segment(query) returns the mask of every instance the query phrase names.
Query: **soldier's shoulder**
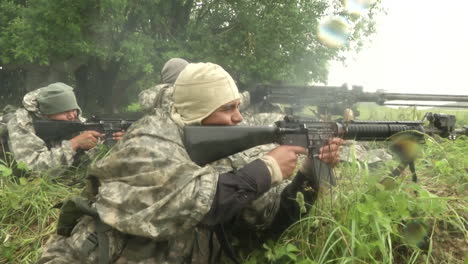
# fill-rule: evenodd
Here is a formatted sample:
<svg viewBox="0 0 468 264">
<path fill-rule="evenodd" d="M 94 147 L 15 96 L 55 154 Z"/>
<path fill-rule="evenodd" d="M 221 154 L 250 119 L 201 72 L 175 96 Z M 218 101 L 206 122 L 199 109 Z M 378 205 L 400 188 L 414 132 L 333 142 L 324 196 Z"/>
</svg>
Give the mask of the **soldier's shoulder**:
<svg viewBox="0 0 468 264">
<path fill-rule="evenodd" d="M 159 138 L 160 139 L 173 141 L 177 142 L 181 142 L 181 135 L 180 137 L 181 130 L 172 120 L 166 113 L 160 113 L 159 115 L 157 114 L 146 115 L 134 123 L 127 132 L 133 137 L 146 136 Z"/>
<path fill-rule="evenodd" d="M 171 91 L 173 86 L 170 84 L 160 84 L 155 86 L 148 89 L 142 91 L 139 95 L 139 102 L 141 109 L 145 112 L 150 112 L 155 108 L 161 107 L 165 98 L 162 98 L 164 93 L 165 94 L 169 92 L 167 91 Z"/>
<path fill-rule="evenodd" d="M 271 125 L 277 121 L 283 120 L 284 116 L 285 115 L 278 113 L 259 113 L 257 114 L 248 114 L 244 116 L 245 122 L 246 124 L 251 125 L 260 125 L 262 126 L 267 125 Z"/>
<path fill-rule="evenodd" d="M 10 128 L 17 127 L 17 126 L 25 128 L 32 124 L 33 120 L 33 116 L 30 112 L 23 108 L 20 108 L 10 115 L 7 125 Z"/>
<path fill-rule="evenodd" d="M 165 89 L 172 86 L 171 84 L 159 84 L 154 86 L 153 86 L 147 89 L 141 91 L 139 94 L 140 98 L 142 96 L 155 95 L 162 89 L 164 88 Z"/>
</svg>

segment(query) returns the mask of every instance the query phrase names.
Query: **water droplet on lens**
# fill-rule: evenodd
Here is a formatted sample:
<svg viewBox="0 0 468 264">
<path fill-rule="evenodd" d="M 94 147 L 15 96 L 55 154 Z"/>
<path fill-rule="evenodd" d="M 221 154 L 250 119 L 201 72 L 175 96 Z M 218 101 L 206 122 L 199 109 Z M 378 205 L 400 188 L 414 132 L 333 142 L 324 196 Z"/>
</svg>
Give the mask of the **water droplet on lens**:
<svg viewBox="0 0 468 264">
<path fill-rule="evenodd" d="M 338 16 L 334 16 L 336 17 L 327 18 L 319 24 L 318 29 L 318 36 L 321 42 L 330 47 L 337 48 L 341 47 L 347 44 L 350 34 L 350 26 L 348 21 L 344 17 Z"/>
<path fill-rule="evenodd" d="M 374 2 L 376 0 L 345 0 L 344 3 L 346 10 L 350 13 L 359 15 L 367 11 Z"/>
</svg>

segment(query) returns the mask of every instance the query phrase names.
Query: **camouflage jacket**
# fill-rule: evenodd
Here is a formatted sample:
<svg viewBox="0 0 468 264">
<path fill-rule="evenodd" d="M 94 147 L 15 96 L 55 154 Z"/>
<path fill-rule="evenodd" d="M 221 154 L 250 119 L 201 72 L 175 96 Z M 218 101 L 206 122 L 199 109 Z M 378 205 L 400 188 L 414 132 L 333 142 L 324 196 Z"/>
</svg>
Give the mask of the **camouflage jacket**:
<svg viewBox="0 0 468 264">
<path fill-rule="evenodd" d="M 111 153 L 103 159 L 96 162 L 89 170 L 90 175 L 97 178 L 100 184 L 98 193 L 94 205 L 102 221 L 123 233 L 148 239 L 153 243 L 158 245 L 149 259 L 139 261 L 134 259 L 135 263 L 183 263 L 194 261 L 191 263 L 208 263 L 209 248 L 206 242 L 207 228 L 199 224 L 209 210 L 216 192 L 219 174 L 241 167 L 257 158 L 259 153 L 253 150 L 241 153 L 201 167 L 192 162 L 185 150 L 181 137 L 182 130 L 162 111 L 156 111 L 155 115 L 146 116 L 133 125 L 126 135 L 125 139 L 117 143 Z M 245 209 L 242 214 L 245 228 L 264 229 L 271 223 L 279 207 L 280 194 L 289 181 L 285 181 L 275 186 Z M 122 262 L 130 254 L 126 248 L 118 257 Z"/>
<path fill-rule="evenodd" d="M 23 99 L 23 107 L 16 110 L 13 116 L 7 124 L 8 134 L 8 141 L 9 149 L 17 161 L 22 161 L 27 165 L 29 169 L 36 171 L 44 171 L 57 168 L 65 168 L 70 166 L 74 163 L 74 158 L 77 152 L 73 150 L 68 140 L 52 142 L 45 142 L 34 133 L 33 120 L 44 118 L 39 114 L 36 98 L 40 90 L 40 88 L 25 95 Z M 81 121 L 85 120 L 80 116 Z"/>
<path fill-rule="evenodd" d="M 139 95 L 139 103 L 142 113 L 149 114 L 154 113 L 154 109 L 163 109 L 166 111 L 170 112 L 170 105 L 172 104 L 173 84 L 160 84 L 155 86 L 148 89 L 142 91 Z"/>
</svg>

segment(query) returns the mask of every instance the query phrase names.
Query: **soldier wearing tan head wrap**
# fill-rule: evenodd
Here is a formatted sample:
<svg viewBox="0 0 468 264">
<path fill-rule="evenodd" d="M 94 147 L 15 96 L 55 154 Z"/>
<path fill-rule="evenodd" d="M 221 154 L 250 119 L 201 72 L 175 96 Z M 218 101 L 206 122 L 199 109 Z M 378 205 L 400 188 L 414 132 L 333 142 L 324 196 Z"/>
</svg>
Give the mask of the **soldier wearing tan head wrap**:
<svg viewBox="0 0 468 264">
<path fill-rule="evenodd" d="M 302 215 L 295 199 L 297 192 L 303 192 L 307 207 L 314 203 L 318 183 L 312 171 L 304 170 L 298 173 L 292 182 L 288 180 L 296 166 L 297 154 L 306 154 L 306 149 L 294 146 L 280 146 L 261 156 L 250 156 L 244 153 L 224 158 L 201 167 L 190 160 L 182 141 L 183 125 L 236 125 L 243 120 L 239 110 L 240 99 L 236 85 L 229 74 L 221 66 L 210 63 L 197 63 L 188 65 L 181 73 L 174 86 L 174 101 L 169 119 L 166 114 L 158 112 L 144 117 L 132 126 L 123 141 L 116 145 L 111 153 L 90 168 L 89 173 L 96 186 L 91 202 L 89 216 L 84 216 L 75 227 L 63 236 L 56 236 L 45 246 L 39 263 L 98 263 L 99 259 L 106 259 L 114 263 L 220 263 L 220 251 L 235 259 L 234 253 L 228 249 L 227 229 L 237 233 L 251 229 L 268 233 L 280 233 Z M 109 241 L 103 245 L 96 241 Z"/>
</svg>

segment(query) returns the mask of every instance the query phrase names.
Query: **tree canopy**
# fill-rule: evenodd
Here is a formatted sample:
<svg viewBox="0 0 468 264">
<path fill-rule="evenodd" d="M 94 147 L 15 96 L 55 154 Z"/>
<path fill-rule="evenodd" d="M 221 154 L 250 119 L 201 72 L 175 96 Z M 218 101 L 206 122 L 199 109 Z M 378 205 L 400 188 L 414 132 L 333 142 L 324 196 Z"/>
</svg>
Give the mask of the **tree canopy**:
<svg viewBox="0 0 468 264">
<path fill-rule="evenodd" d="M 80 104 L 84 109 L 104 106 L 104 111 L 117 111 L 119 107 L 135 97 L 138 91 L 159 82 L 159 73 L 165 61 L 173 57 L 181 57 L 193 62 L 213 62 L 221 65 L 244 87 L 259 82 L 285 81 L 291 83 L 326 82 L 327 74 L 327 64 L 330 60 L 340 58 L 341 51 L 358 49 L 363 41 L 373 32 L 373 16 L 379 11 L 379 1 L 375 2 L 365 14 L 359 16 L 348 14 L 341 1 L 312 0 L 265 0 L 253 1 L 231 0 L 222 1 L 218 0 L 145 0 L 141 1 L 121 0 L 1 0 L 0 8 L 0 74 L 2 89 L 19 98 L 28 90 L 35 89 L 56 81 L 66 82 L 76 88 Z M 349 20 L 352 32 L 346 45 L 338 48 L 328 46 L 319 41 L 317 28 L 322 18 L 330 15 L 341 15 Z"/>
</svg>

